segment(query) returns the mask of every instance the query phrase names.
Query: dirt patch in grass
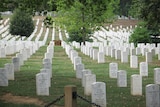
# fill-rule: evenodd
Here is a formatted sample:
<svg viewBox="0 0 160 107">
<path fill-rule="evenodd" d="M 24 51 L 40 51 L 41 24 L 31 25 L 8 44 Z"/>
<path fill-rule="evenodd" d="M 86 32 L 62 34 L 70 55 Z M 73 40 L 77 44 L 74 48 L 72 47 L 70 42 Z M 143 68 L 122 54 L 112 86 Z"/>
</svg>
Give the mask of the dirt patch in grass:
<svg viewBox="0 0 160 107">
<path fill-rule="evenodd" d="M 38 106 L 42 106 L 41 107 L 45 105 L 46 104 L 42 101 L 36 98 L 27 97 L 21 96 L 15 96 L 10 93 L 8 93 L 4 95 L 0 98 L 0 100 L 2 100 L 6 102 L 17 104 L 33 104 Z"/>
</svg>

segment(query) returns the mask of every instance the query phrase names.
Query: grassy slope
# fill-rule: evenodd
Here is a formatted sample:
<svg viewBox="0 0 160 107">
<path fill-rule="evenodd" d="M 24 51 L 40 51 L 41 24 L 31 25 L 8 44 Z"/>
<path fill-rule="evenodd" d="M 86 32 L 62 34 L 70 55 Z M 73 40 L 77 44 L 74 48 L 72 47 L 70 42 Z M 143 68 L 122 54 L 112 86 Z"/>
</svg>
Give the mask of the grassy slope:
<svg viewBox="0 0 160 107">
<path fill-rule="evenodd" d="M 31 58 L 27 60 L 23 66 L 21 66 L 21 71 L 15 73 L 15 80 L 13 81 L 9 81 L 9 86 L 7 87 L 0 87 L 0 97 L 5 94 L 7 93 L 11 93 L 14 95 L 23 96 L 27 96 L 40 99 L 44 101 L 46 103 L 48 103 L 55 99 L 64 93 L 64 86 L 69 85 L 75 85 L 77 86 L 78 94 L 84 97 L 83 92 L 84 94 L 83 89 L 81 86 L 81 80 L 75 78 L 75 71 L 73 70 L 73 66 L 61 46 L 55 46 L 55 50 L 52 67 L 53 67 L 53 76 L 50 89 L 50 96 L 37 96 L 36 94 L 35 79 L 35 75 L 39 72 L 42 67 L 42 59 L 46 51 L 47 45 L 42 47 L 31 57 Z M 129 63 L 125 64 L 119 63 L 121 62 L 110 57 L 106 57 L 106 63 L 102 64 L 97 64 L 97 61 L 94 61 L 80 52 L 80 50 L 76 50 L 79 52 L 79 56 L 81 56 L 86 69 L 91 69 L 94 74 L 95 72 L 97 79 L 97 81 L 102 81 L 106 83 L 107 89 L 107 103 L 108 103 L 107 107 L 145 107 L 145 86 L 150 83 L 153 83 L 153 69 L 154 67 L 158 67 L 158 63 L 160 63 L 160 61 L 155 60 L 157 57 L 157 55 L 155 59 L 154 57 L 154 63 L 150 63 L 149 66 L 149 77 L 144 77 L 143 80 L 143 95 L 141 96 L 132 96 L 130 93 L 130 78 L 132 74 L 138 74 L 140 70 L 136 69 L 132 69 L 129 67 Z M 110 62 L 117 62 L 119 67 L 119 69 L 126 70 L 127 72 L 127 79 L 128 87 L 126 88 L 118 88 L 117 85 L 117 80 L 115 79 L 110 79 L 109 76 L 108 71 L 108 67 Z M 19 104 L 5 103 L 4 101 L 0 101 L 0 106 L 7 107 L 36 107 L 35 105 L 27 104 Z M 11 57 L 16 55 L 11 55 L 6 58 L 0 59 L 0 66 L 3 67 L 5 63 L 11 62 Z M 78 99 L 78 107 L 90 107 L 90 105 L 82 100 Z M 143 56 L 139 56 L 139 62 L 145 60 Z M 65 100 L 61 100 L 61 101 L 57 103 L 59 105 L 63 105 Z M 50 36 L 47 41 L 49 42 L 51 39 L 51 33 Z M 90 100 L 90 97 L 85 97 Z M 57 34 L 58 36 L 58 31 Z"/>
</svg>

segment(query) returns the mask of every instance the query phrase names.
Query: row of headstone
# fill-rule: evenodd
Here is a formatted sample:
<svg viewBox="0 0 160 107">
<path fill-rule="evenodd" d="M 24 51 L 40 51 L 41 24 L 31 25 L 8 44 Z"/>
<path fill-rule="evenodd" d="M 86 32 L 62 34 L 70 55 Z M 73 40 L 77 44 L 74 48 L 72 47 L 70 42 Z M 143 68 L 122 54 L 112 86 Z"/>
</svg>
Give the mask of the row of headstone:
<svg viewBox="0 0 160 107">
<path fill-rule="evenodd" d="M 159 87 L 160 83 L 160 68 L 154 68 L 154 82 L 155 83 L 146 85 L 145 91 L 146 99 L 146 107 L 160 107 L 160 85 Z"/>
<path fill-rule="evenodd" d="M 42 26 L 40 30 L 40 31 L 37 35 L 35 39 L 35 41 L 39 41 L 40 38 L 43 32 L 44 28 Z"/>
<path fill-rule="evenodd" d="M 4 27 L 0 29 L 0 34 L 4 33 L 9 27 L 9 25 L 5 26 L 2 26 Z"/>
<path fill-rule="evenodd" d="M 40 45 L 39 42 L 25 41 L 26 42 L 22 41 L 9 41 L 3 42 L 5 41 L 2 42 L 1 40 L 0 47 L 1 45 L 0 51 L 1 49 L 0 53 L 0 57 L 3 58 L 7 56 L 5 55 L 10 55 L 21 51 L 25 49 L 23 48 L 25 48 L 29 49 L 31 54 L 35 52 L 35 51 L 39 49 Z"/>
<path fill-rule="evenodd" d="M 101 106 L 102 107 L 106 107 L 106 86 L 104 82 L 96 82 L 96 75 L 94 74 L 92 74 L 91 70 L 87 69 L 85 69 L 85 67 L 83 63 L 82 64 L 82 60 L 81 57 L 78 56 L 78 52 L 77 52 L 69 45 L 63 41 L 62 42 L 62 46 L 65 50 L 66 53 L 71 60 L 71 62 L 72 62 L 74 66 L 74 70 L 76 71 L 76 78 L 81 79 L 82 88 L 83 86 L 84 88 L 84 94 L 88 96 L 92 95 L 92 102 L 96 104 Z"/>
<path fill-rule="evenodd" d="M 16 72 L 20 71 L 20 66 L 24 64 L 24 61 L 28 59 L 28 57 L 29 59 L 31 55 L 36 52 L 36 49 L 31 49 L 34 48 L 34 44 L 33 46 L 29 45 L 31 46 L 27 46 L 31 48 L 24 48 L 24 49 L 19 52 L 21 53 L 17 53 L 15 57 L 12 58 L 12 62 L 10 63 L 5 64 L 5 67 L 0 70 L 0 78 L 1 76 L 0 81 L 0 86 L 8 86 L 8 80 L 14 80 L 14 72 Z"/>
<path fill-rule="evenodd" d="M 148 60 L 145 61 L 147 62 L 140 62 L 139 67 L 140 67 L 139 69 L 139 73 L 141 74 L 136 74 L 131 76 L 131 94 L 134 95 L 142 95 L 142 76 L 148 76 L 148 62 L 152 61 L 150 60 L 152 58 L 152 54 L 148 55 L 146 55 L 146 59 L 150 59 Z M 118 67 L 113 68 L 117 70 L 114 71 L 116 71 L 115 75 L 113 72 L 112 76 L 113 74 L 113 78 L 117 78 L 117 83 L 118 87 L 127 87 L 127 76 L 126 71 L 122 70 L 117 71 L 119 70 L 117 69 Z M 128 51 L 128 52 L 126 51 L 124 56 L 127 56 L 124 62 L 128 62 L 128 59 L 127 58 L 129 54 L 131 54 L 130 59 L 130 67 L 133 68 L 138 68 L 138 56 L 136 56 L 136 52 L 133 48 L 132 51 Z M 92 49 L 91 51 L 92 47 L 88 47 L 90 48 L 85 48 L 83 49 L 82 47 L 81 51 L 85 54 L 88 55 L 88 54 L 90 55 L 89 51 L 88 53 L 86 50 L 86 49 L 90 49 L 90 51 L 91 53 Z M 120 53 L 118 49 L 117 51 L 117 55 Z M 116 52 L 113 56 L 115 57 L 116 56 Z M 138 85 L 137 83 L 136 85 L 137 81 L 139 81 Z M 117 56 L 117 58 L 118 60 L 119 56 Z M 150 54 L 148 53 L 150 52 L 146 53 L 146 54 Z M 114 51 L 109 52 L 111 53 Z M 89 56 L 91 57 L 93 56 Z M 74 44 L 75 46 L 75 43 Z M 98 50 L 97 51 L 98 53 Z M 112 57 L 112 54 L 111 55 Z M 110 74 L 111 76 L 111 73 Z"/>
<path fill-rule="evenodd" d="M 113 62 L 109 64 L 109 77 L 112 78 L 116 78 L 117 80 L 117 86 L 120 87 L 127 87 L 127 72 L 124 70 L 118 70 L 118 63 Z"/>
<path fill-rule="evenodd" d="M 49 28 L 46 28 L 46 30 L 43 41 L 42 40 L 43 45 L 45 45 L 47 41 L 47 39 L 49 35 Z"/>
<path fill-rule="evenodd" d="M 43 61 L 42 60 L 43 67 L 44 68 L 40 69 L 40 73 L 36 74 L 36 91 L 37 95 L 44 96 L 49 96 L 49 87 L 51 87 L 51 79 L 53 74 L 52 73 L 52 60 L 54 53 L 54 43 L 51 41 L 48 46 L 47 48 L 47 52 L 45 53 Z"/>
<path fill-rule="evenodd" d="M 97 60 L 98 63 L 105 63 L 106 62 L 105 59 L 105 53 L 101 51 L 97 50 L 99 49 L 94 49 L 93 47 L 89 46 L 81 45 L 81 52 L 85 54 L 86 55 L 90 56 L 90 57 L 94 59 L 92 60 Z"/>
</svg>

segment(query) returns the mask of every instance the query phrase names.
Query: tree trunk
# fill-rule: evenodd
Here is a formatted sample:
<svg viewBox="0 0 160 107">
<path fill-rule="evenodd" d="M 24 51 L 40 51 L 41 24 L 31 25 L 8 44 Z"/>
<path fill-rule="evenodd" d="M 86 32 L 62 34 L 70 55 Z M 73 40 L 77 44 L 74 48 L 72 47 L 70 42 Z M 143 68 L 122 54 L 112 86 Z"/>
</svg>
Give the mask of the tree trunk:
<svg viewBox="0 0 160 107">
<path fill-rule="evenodd" d="M 85 45 L 85 42 L 86 38 L 85 40 L 86 36 L 85 27 L 82 28 L 82 33 L 83 45 Z"/>
<path fill-rule="evenodd" d="M 85 45 L 86 32 L 86 29 L 84 25 L 82 28 L 82 33 L 83 45 Z M 84 24 L 85 20 L 84 8 L 82 10 L 82 21 Z"/>
</svg>

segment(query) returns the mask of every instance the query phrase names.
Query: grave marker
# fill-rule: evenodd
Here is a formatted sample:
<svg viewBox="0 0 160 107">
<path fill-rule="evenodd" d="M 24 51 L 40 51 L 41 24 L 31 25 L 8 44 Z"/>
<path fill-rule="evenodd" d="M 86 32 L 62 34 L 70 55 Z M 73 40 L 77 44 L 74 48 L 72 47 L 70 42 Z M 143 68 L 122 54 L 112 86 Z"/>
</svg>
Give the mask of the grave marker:
<svg viewBox="0 0 160 107">
<path fill-rule="evenodd" d="M 148 84 L 146 87 L 146 107 L 160 107 L 160 89 L 159 85 L 155 84 Z"/>
<path fill-rule="evenodd" d="M 7 72 L 5 68 L 0 68 L 0 86 L 8 86 L 8 83 Z"/>
<path fill-rule="evenodd" d="M 139 71 L 140 69 L 140 75 L 143 76 L 148 76 L 148 63 L 146 62 L 140 62 L 140 66 Z"/>
<path fill-rule="evenodd" d="M 125 70 L 119 70 L 117 73 L 117 83 L 118 87 L 127 87 L 127 75 Z"/>
<path fill-rule="evenodd" d="M 96 82 L 96 75 L 94 74 L 86 74 L 85 77 L 85 81 L 86 79 L 84 86 L 84 94 L 88 96 L 90 96 L 92 92 L 92 89 L 91 84 L 95 82 Z"/>
<path fill-rule="evenodd" d="M 20 59 L 17 57 L 13 57 L 12 60 L 12 62 L 14 66 L 14 71 L 16 72 L 20 71 Z"/>
<path fill-rule="evenodd" d="M 160 84 L 160 68 L 154 68 L 154 83 L 156 84 Z"/>
<path fill-rule="evenodd" d="M 109 66 L 109 77 L 112 78 L 117 78 L 118 65 L 118 63 L 110 63 Z"/>
<path fill-rule="evenodd" d="M 76 78 L 77 78 L 81 79 L 82 77 L 82 70 L 84 70 L 85 66 L 84 68 L 84 64 L 80 63 L 76 65 Z"/>
<path fill-rule="evenodd" d="M 13 63 L 7 63 L 6 65 L 5 63 L 5 67 L 7 74 L 8 81 L 9 80 L 14 80 L 14 67 Z"/>
<path fill-rule="evenodd" d="M 105 57 L 104 52 L 98 52 L 98 63 L 105 63 Z"/>
<path fill-rule="evenodd" d="M 92 84 L 92 95 L 91 96 L 92 102 L 102 107 L 106 107 L 106 84 L 103 82 L 95 82 L 93 83 Z"/>
<path fill-rule="evenodd" d="M 43 95 L 41 96 L 45 95 L 43 96 L 49 96 L 49 90 L 48 81 L 47 77 L 48 79 L 48 74 L 46 73 L 39 73 L 37 74 L 36 75 L 36 91 L 37 95 Z"/>
<path fill-rule="evenodd" d="M 84 87 L 85 83 L 86 79 L 85 81 L 85 75 L 87 74 L 91 74 L 91 70 L 87 69 L 83 69 L 85 70 L 82 70 L 82 80 L 81 78 L 82 83 L 82 87 Z"/>
<path fill-rule="evenodd" d="M 138 57 L 134 55 L 131 55 L 130 58 L 130 67 L 133 68 L 138 68 Z"/>
<path fill-rule="evenodd" d="M 142 79 L 141 75 L 135 74 L 131 76 L 131 95 L 142 95 Z"/>
</svg>

